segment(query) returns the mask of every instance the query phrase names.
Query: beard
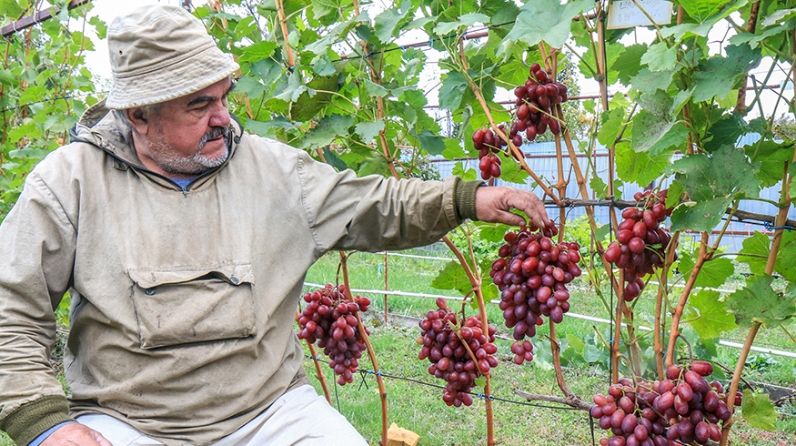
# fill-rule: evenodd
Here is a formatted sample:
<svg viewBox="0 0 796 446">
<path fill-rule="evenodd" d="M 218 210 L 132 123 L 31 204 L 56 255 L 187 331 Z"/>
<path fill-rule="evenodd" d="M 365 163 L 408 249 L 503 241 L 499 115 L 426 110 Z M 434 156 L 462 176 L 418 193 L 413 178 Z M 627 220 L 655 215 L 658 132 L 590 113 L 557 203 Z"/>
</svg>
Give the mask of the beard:
<svg viewBox="0 0 796 446">
<path fill-rule="evenodd" d="M 162 136 L 151 140 L 150 151 L 153 159 L 161 169 L 170 174 L 188 176 L 196 176 L 221 165 L 228 159 L 230 151 L 229 149 L 232 136 L 231 128 L 215 127 L 204 134 L 198 143 L 195 151 L 192 155 L 186 156 L 175 152 Z M 219 156 L 209 156 L 202 153 L 203 149 L 209 141 L 223 136 L 224 142 L 224 150 Z"/>
</svg>

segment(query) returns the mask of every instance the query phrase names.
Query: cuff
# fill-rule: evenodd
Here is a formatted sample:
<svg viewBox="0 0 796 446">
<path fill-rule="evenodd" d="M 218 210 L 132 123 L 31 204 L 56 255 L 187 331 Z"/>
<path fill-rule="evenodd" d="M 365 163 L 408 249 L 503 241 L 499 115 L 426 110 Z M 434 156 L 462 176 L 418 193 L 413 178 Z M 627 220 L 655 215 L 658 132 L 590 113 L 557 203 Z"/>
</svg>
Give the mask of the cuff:
<svg viewBox="0 0 796 446">
<path fill-rule="evenodd" d="M 69 406 L 66 396 L 52 395 L 40 398 L 22 405 L 7 416 L 0 424 L 0 428 L 8 433 L 18 445 L 27 445 L 36 439 L 39 435 L 55 425 L 72 419 L 69 415 Z"/>
<path fill-rule="evenodd" d="M 470 219 L 475 220 L 476 218 L 476 211 L 475 200 L 476 190 L 485 183 L 479 181 L 461 181 L 456 184 L 454 192 L 454 199 L 456 212 L 460 220 Z"/>
</svg>

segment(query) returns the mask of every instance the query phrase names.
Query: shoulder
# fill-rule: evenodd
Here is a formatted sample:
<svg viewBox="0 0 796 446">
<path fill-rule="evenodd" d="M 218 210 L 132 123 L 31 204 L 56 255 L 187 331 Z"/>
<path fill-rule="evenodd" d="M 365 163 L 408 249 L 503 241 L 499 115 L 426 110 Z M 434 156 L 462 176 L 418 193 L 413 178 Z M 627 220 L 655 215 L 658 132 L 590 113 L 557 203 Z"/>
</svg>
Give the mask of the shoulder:
<svg viewBox="0 0 796 446">
<path fill-rule="evenodd" d="M 100 149 L 89 144 L 80 142 L 75 142 L 58 148 L 46 155 L 32 170 L 31 175 L 39 177 L 47 183 L 55 182 L 77 178 L 83 176 L 87 172 L 95 171 L 99 170 L 106 157 L 105 153 Z"/>
</svg>

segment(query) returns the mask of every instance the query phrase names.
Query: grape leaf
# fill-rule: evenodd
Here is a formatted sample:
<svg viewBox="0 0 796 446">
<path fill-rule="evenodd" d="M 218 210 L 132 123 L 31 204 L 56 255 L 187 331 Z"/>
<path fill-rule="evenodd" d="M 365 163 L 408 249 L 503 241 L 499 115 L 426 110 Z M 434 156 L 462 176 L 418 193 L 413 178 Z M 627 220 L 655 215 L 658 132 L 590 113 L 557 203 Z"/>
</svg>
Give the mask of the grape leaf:
<svg viewBox="0 0 796 446">
<path fill-rule="evenodd" d="M 771 284 L 775 278 L 771 276 L 764 275 L 749 278 L 745 287 L 728 296 L 726 301 L 729 307 L 735 315 L 737 322 L 742 325 L 748 326 L 757 321 L 769 328 L 774 328 L 796 315 L 796 290 L 792 289 L 787 295 L 780 295 L 772 289 Z"/>
<path fill-rule="evenodd" d="M 468 27 L 476 23 L 487 24 L 490 22 L 490 17 L 484 14 L 478 13 L 468 13 L 460 16 L 457 21 L 451 22 L 441 22 L 436 25 L 433 31 L 435 35 L 444 36 L 462 27 Z"/>
<path fill-rule="evenodd" d="M 647 65 L 651 71 L 667 71 L 675 69 L 677 61 L 677 53 L 676 48 L 670 48 L 663 42 L 659 42 L 650 46 L 645 54 L 641 58 L 641 63 Z"/>
<path fill-rule="evenodd" d="M 647 46 L 643 44 L 635 44 L 622 48 L 621 52 L 616 57 L 614 62 L 608 66 L 617 72 L 617 77 L 620 82 L 625 85 L 630 85 L 633 77 L 637 75 L 642 68 L 641 65 L 643 57 L 647 50 Z"/>
<path fill-rule="evenodd" d="M 672 231 L 688 230 L 701 231 L 712 231 L 721 220 L 721 218 L 728 206 L 732 204 L 732 199 L 718 198 L 710 200 L 702 200 L 690 206 L 682 205 L 678 206 L 671 215 L 672 227 Z"/>
<path fill-rule="evenodd" d="M 760 189 L 759 184 L 754 175 L 755 170 L 741 149 L 730 146 L 725 146 L 713 153 L 690 155 L 682 158 L 674 162 L 668 171 L 677 173 L 690 198 L 695 201 L 710 200 L 716 198 L 732 198 L 739 196 L 756 197 Z"/>
<path fill-rule="evenodd" d="M 677 2 L 686 11 L 689 16 L 699 22 L 703 22 L 717 11 L 721 7 L 726 4 L 729 0 L 691 0 L 685 1 L 681 0 Z"/>
<path fill-rule="evenodd" d="M 785 22 L 785 21 L 796 17 L 796 8 L 792 8 L 790 9 L 785 9 L 777 11 L 767 16 L 761 23 L 762 27 L 767 27 Z"/>
<path fill-rule="evenodd" d="M 493 243 L 502 242 L 505 234 L 510 228 L 506 225 L 498 223 L 492 223 L 476 222 L 478 229 L 478 235 L 480 239 Z"/>
<path fill-rule="evenodd" d="M 669 70 L 663 71 L 651 71 L 646 68 L 642 68 L 631 80 L 632 87 L 643 93 L 654 93 L 657 89 L 666 90 L 672 82 L 674 71 Z"/>
<path fill-rule="evenodd" d="M 796 163 L 792 163 L 789 168 L 789 172 L 791 179 L 791 184 L 789 192 L 791 203 L 792 205 L 796 205 Z"/>
<path fill-rule="evenodd" d="M 264 41 L 258 42 L 244 48 L 243 49 L 238 59 L 241 62 L 254 62 L 271 57 L 278 45 L 275 41 L 266 40 Z"/>
<path fill-rule="evenodd" d="M 771 39 L 771 37 L 783 32 L 788 28 L 785 24 L 779 26 L 767 29 L 759 33 L 742 32 L 730 38 L 730 44 L 737 45 L 747 44 L 752 48 L 757 48 L 760 43 Z"/>
<path fill-rule="evenodd" d="M 412 18 L 410 13 L 412 10 L 412 5 L 410 0 L 403 0 L 399 6 L 386 10 L 375 17 L 375 25 L 376 36 L 382 43 L 386 43 L 390 42 L 402 21 L 407 21 Z"/>
<path fill-rule="evenodd" d="M 439 93 L 440 107 L 454 112 L 460 106 L 465 92 L 468 91 L 468 87 L 467 82 L 463 74 L 458 72 L 449 72 L 442 81 L 442 84 Z"/>
<path fill-rule="evenodd" d="M 461 162 L 457 162 L 452 170 L 452 174 L 466 181 L 472 181 L 477 179 L 477 174 L 475 169 L 469 168 L 465 168 L 463 163 Z"/>
<path fill-rule="evenodd" d="M 653 155 L 647 152 L 638 153 L 633 150 L 628 142 L 621 142 L 616 145 L 616 153 L 617 173 L 625 182 L 633 182 L 641 186 L 645 186 L 662 174 L 670 163 L 671 158 L 671 154 L 666 153 L 659 155 Z"/>
<path fill-rule="evenodd" d="M 607 195 L 608 185 L 597 175 L 593 175 L 589 182 L 589 187 L 594 193 L 596 197 L 601 198 L 605 197 Z"/>
<path fill-rule="evenodd" d="M 770 400 L 768 394 L 762 392 L 758 393 L 748 389 L 743 392 L 742 405 L 742 416 L 751 426 L 768 431 L 774 431 L 776 428 L 775 421 L 779 418 L 773 404 Z"/>
<path fill-rule="evenodd" d="M 501 154 L 501 179 L 508 182 L 518 184 L 524 184 L 530 175 L 527 172 L 521 168 L 519 163 L 512 157 Z"/>
<path fill-rule="evenodd" d="M 467 155 L 458 139 L 450 138 L 445 138 L 445 148 L 442 153 L 442 156 L 446 159 L 451 160 L 459 158 L 463 158 L 467 156 Z"/>
<path fill-rule="evenodd" d="M 727 95 L 743 76 L 752 68 L 758 64 L 761 58 L 761 50 L 753 49 L 746 45 L 737 46 L 733 45 L 726 48 L 727 57 L 715 56 L 702 63 L 694 76 L 695 80 L 693 98 L 694 102 L 701 102 L 716 97 L 722 98 Z"/>
<path fill-rule="evenodd" d="M 349 116 L 336 115 L 332 115 L 322 119 L 317 126 L 307 133 L 301 143 L 299 148 L 320 147 L 330 144 L 336 137 L 347 135 L 349 127 L 353 124 L 353 118 Z"/>
<path fill-rule="evenodd" d="M 753 274 L 763 274 L 765 271 L 765 267 L 770 250 L 770 240 L 768 236 L 757 231 L 753 236 L 746 238 L 743 242 L 743 247 L 739 253 L 738 257 L 738 261 L 747 264 Z M 774 271 L 778 273 L 791 282 L 796 282 L 796 234 L 792 231 L 783 231 L 781 238 L 780 246 Z"/>
<path fill-rule="evenodd" d="M 714 151 L 724 145 L 734 145 L 739 138 L 748 132 L 748 127 L 746 123 L 739 114 L 733 113 L 724 115 L 710 127 L 705 138 L 703 138 L 703 145 L 709 151 Z"/>
<path fill-rule="evenodd" d="M 447 262 L 445 266 L 433 280 L 431 284 L 432 287 L 439 290 L 454 290 L 458 291 L 463 295 L 465 295 L 471 291 L 472 286 L 461 265 L 455 261 Z"/>
<path fill-rule="evenodd" d="M 645 110 L 641 110 L 634 119 L 631 138 L 633 150 L 637 152 L 649 152 L 653 156 L 662 154 L 668 149 L 684 145 L 688 134 L 688 130 L 682 122 L 676 121 L 669 121 L 659 115 L 655 115 Z"/>
<path fill-rule="evenodd" d="M 730 259 L 722 257 L 717 257 L 705 262 L 702 267 L 695 283 L 696 286 L 707 287 L 718 287 L 724 284 L 727 279 L 734 273 L 734 267 L 733 263 Z M 692 253 L 683 253 L 682 257 L 679 264 L 679 270 L 683 273 L 686 280 L 689 279 L 695 265 L 694 259 L 698 253 L 696 251 Z"/>
<path fill-rule="evenodd" d="M 573 18 L 595 6 L 592 0 L 574 0 L 562 5 L 559 0 L 536 0 L 531 2 L 526 2 L 522 7 L 513 27 L 504 40 L 504 44 L 518 42 L 523 42 L 530 46 L 534 46 L 543 40 L 554 48 L 561 48 L 569 37 Z"/>
<path fill-rule="evenodd" d="M 358 123 L 355 127 L 355 132 L 362 138 L 362 142 L 369 143 L 378 135 L 380 131 L 384 130 L 385 124 L 383 120 L 376 120 L 372 122 L 362 122 Z"/>
<path fill-rule="evenodd" d="M 747 154 L 753 162 L 757 163 L 759 167 L 756 174 L 761 183 L 761 186 L 766 187 L 774 186 L 782 180 L 784 167 L 785 163 L 790 161 L 793 153 L 793 142 L 776 142 L 769 139 L 761 139 L 755 143 L 744 148 Z"/>
<path fill-rule="evenodd" d="M 625 112 L 624 108 L 614 108 L 601 114 L 601 124 L 597 136 L 598 141 L 603 145 L 607 147 L 612 146 L 618 135 L 621 127 L 624 121 Z"/>
<path fill-rule="evenodd" d="M 734 316 L 727 310 L 724 303 L 720 302 L 720 292 L 703 290 L 691 296 L 688 300 L 687 314 L 686 318 L 691 326 L 701 339 L 714 339 L 718 337 L 723 333 L 735 329 L 736 325 Z"/>
<path fill-rule="evenodd" d="M 717 6 L 710 10 L 705 9 L 701 11 L 707 14 L 714 13 L 706 17 L 699 23 L 684 23 L 680 25 L 665 27 L 661 30 L 662 36 L 666 38 L 671 36 L 675 36 L 677 41 L 693 35 L 705 37 L 710 32 L 714 25 L 747 4 L 749 0 L 733 0 L 728 3 L 724 1 L 717 2 L 724 5 L 720 10 Z M 690 3 L 690 1 L 681 1 L 680 4 Z"/>
<path fill-rule="evenodd" d="M 427 130 L 425 130 L 416 136 L 420 143 L 421 148 L 427 152 L 432 155 L 440 155 L 445 149 L 445 145 L 444 138 L 438 135 Z"/>
<path fill-rule="evenodd" d="M 383 97 L 388 95 L 389 91 L 381 85 L 377 84 L 373 82 L 368 79 L 367 78 L 364 82 L 365 89 L 368 95 L 374 97 Z"/>
</svg>

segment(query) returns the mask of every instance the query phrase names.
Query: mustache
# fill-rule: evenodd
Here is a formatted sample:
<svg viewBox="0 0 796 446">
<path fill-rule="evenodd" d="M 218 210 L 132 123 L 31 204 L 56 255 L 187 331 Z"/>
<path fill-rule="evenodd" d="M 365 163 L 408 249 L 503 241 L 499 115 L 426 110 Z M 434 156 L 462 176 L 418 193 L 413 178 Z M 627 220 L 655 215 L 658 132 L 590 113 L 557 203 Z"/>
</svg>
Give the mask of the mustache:
<svg viewBox="0 0 796 446">
<path fill-rule="evenodd" d="M 203 136 L 200 140 L 198 146 L 200 150 L 206 145 L 208 141 L 213 140 L 219 137 L 225 137 L 225 139 L 229 139 L 228 136 L 232 129 L 225 127 L 213 127 L 207 132 Z"/>
</svg>

